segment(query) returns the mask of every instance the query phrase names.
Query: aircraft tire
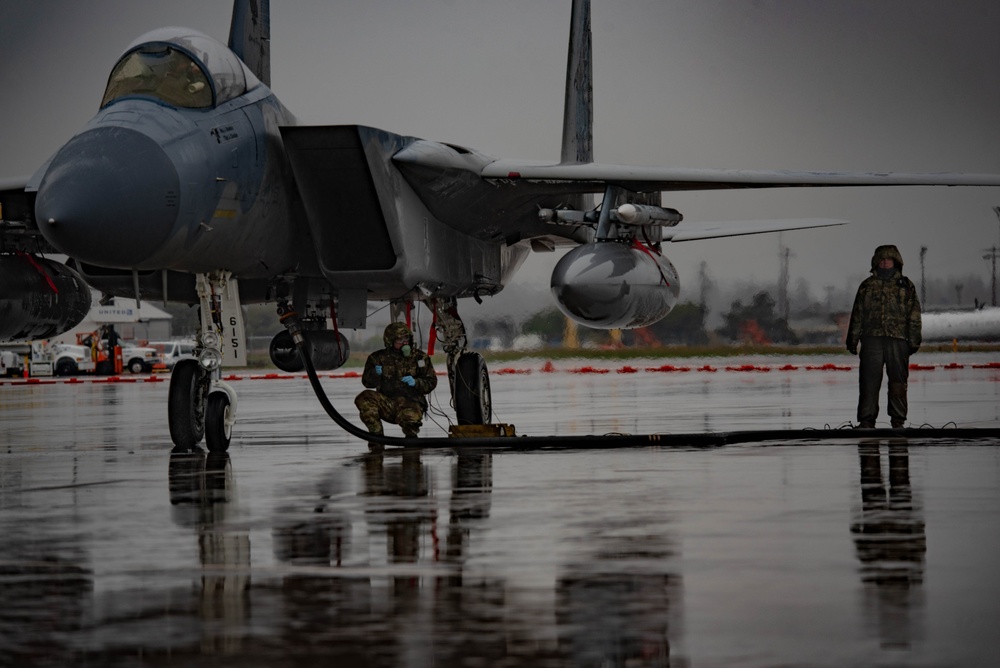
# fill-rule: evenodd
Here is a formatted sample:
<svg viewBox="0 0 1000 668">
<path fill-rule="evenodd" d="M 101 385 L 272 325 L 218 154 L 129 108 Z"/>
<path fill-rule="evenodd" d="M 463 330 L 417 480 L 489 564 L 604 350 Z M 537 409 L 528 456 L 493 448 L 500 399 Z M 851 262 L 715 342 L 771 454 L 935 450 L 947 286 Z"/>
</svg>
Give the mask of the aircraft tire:
<svg viewBox="0 0 1000 668">
<path fill-rule="evenodd" d="M 178 448 L 193 448 L 202 440 L 205 430 L 205 416 L 207 383 L 202 382 L 206 376 L 197 359 L 180 360 L 172 369 L 168 398 L 168 419 L 170 435 L 173 442 Z"/>
<path fill-rule="evenodd" d="M 210 453 L 223 453 L 227 451 L 231 440 L 231 428 L 226 422 L 230 412 L 231 403 L 228 395 L 224 392 L 216 392 L 209 394 L 205 415 L 205 440 Z"/>
<path fill-rule="evenodd" d="M 491 393 L 487 367 L 484 359 L 477 353 L 465 353 L 459 357 L 456 367 L 454 395 L 454 400 L 458 425 L 476 425 L 487 424 L 492 416 Z"/>
</svg>

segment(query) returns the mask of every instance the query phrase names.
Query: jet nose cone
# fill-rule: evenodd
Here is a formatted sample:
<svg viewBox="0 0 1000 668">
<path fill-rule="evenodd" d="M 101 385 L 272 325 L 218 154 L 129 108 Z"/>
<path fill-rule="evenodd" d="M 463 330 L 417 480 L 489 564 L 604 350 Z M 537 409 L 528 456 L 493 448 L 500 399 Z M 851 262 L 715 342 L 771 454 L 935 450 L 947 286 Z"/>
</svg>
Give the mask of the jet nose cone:
<svg viewBox="0 0 1000 668">
<path fill-rule="evenodd" d="M 137 267 L 163 245 L 176 223 L 179 191 L 179 178 L 173 164 L 157 143 L 145 135 L 130 129 L 103 127 L 90 130 L 76 136 L 58 151 L 47 170 L 36 196 L 35 215 L 43 236 L 60 251 L 83 262 L 108 267 L 128 268 Z"/>
</svg>

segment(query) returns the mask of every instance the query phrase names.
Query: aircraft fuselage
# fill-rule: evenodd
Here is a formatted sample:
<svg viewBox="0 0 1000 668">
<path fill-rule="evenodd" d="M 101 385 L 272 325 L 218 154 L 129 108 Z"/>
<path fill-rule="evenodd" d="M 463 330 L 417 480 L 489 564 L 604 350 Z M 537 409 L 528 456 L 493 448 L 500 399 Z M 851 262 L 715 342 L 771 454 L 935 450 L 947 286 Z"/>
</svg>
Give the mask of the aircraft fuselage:
<svg viewBox="0 0 1000 668">
<path fill-rule="evenodd" d="M 277 127 L 294 123 L 294 119 L 263 84 L 256 89 L 212 110 L 178 109 L 147 99 L 122 99 L 101 110 L 83 130 L 62 147 L 42 171 L 36 201 L 36 216 L 43 236 L 59 250 L 87 264 L 118 269 L 168 269 L 193 273 L 224 269 L 248 278 L 272 275 L 296 264 L 295 237 L 301 238 L 302 229 L 295 231 L 291 185 Z"/>
<path fill-rule="evenodd" d="M 53 247 L 73 258 L 86 280 L 107 293 L 131 297 L 138 290 L 148 296 L 194 302 L 194 275 L 225 271 L 242 281 L 248 301 L 272 297 L 274 280 L 288 280 L 306 301 L 328 302 L 335 293 L 352 304 L 361 324 L 365 299 L 400 299 L 409 294 L 450 297 L 495 292 L 516 269 L 527 252 L 526 244 L 511 247 L 461 209 L 445 223 L 432 214 L 393 161 L 396 154 L 419 140 L 360 126 L 306 127 L 293 157 L 286 134 L 297 121 L 229 49 L 202 34 L 185 29 L 164 29 L 138 38 L 113 68 L 99 113 L 37 172 L 28 188 L 36 189 L 35 218 L 42 234 Z M 481 192 L 494 189 L 476 179 Z"/>
</svg>

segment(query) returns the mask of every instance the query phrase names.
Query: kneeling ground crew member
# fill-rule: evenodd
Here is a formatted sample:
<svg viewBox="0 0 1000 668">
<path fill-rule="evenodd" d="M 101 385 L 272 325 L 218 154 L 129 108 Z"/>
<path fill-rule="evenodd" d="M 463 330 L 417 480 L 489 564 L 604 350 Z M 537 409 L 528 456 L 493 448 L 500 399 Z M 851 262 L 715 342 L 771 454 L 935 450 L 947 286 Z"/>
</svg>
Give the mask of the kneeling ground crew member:
<svg viewBox="0 0 1000 668">
<path fill-rule="evenodd" d="M 430 358 L 426 353 L 413 347 L 412 333 L 404 323 L 391 323 L 385 328 L 383 339 L 386 348 L 374 352 L 367 358 L 362 378 L 363 385 L 369 389 L 363 391 L 354 399 L 362 421 L 373 434 L 383 434 L 382 421 L 399 424 L 405 437 L 416 437 L 422 424 L 422 418 L 428 407 L 426 396 L 436 388 L 437 380 Z M 375 449 L 381 449 L 381 445 L 369 444 Z"/>
<path fill-rule="evenodd" d="M 847 335 L 846 348 L 853 354 L 857 354 L 859 341 L 861 346 L 860 357 L 859 398 L 857 417 L 861 428 L 874 428 L 879 409 L 878 400 L 884 366 L 888 377 L 888 411 L 893 429 L 904 426 L 907 415 L 907 388 L 909 357 L 917 351 L 921 343 L 921 310 L 915 287 L 910 279 L 902 275 L 903 260 L 895 245 L 883 245 L 876 249 L 871 261 L 871 275 L 860 285 L 854 303 Z"/>
</svg>

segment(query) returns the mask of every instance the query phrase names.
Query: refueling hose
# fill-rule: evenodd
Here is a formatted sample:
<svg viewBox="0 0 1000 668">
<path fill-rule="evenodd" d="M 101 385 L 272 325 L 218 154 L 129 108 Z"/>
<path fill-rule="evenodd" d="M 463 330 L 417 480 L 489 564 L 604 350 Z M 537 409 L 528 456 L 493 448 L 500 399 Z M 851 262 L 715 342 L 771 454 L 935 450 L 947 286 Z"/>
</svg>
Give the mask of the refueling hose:
<svg viewBox="0 0 1000 668">
<path fill-rule="evenodd" d="M 277 311 L 280 320 L 292 337 L 303 363 L 314 392 L 328 415 L 342 428 L 350 434 L 361 439 L 382 444 L 402 445 L 418 439 L 403 438 L 371 433 L 356 426 L 341 415 L 332 404 L 323 389 L 310 356 L 298 314 L 289 306 L 286 300 L 278 299 Z"/>
<path fill-rule="evenodd" d="M 610 439 L 614 441 L 616 447 L 644 447 L 652 445 L 671 445 L 663 441 L 664 435 L 635 435 L 617 434 L 604 436 L 472 437 L 458 439 L 450 437 L 425 437 L 417 438 L 397 437 L 371 433 L 356 426 L 341 415 L 331 403 L 323 388 L 310 356 L 299 317 L 284 299 L 279 299 L 277 309 L 280 320 L 290 334 L 302 359 L 310 383 L 321 405 L 334 422 L 351 435 L 368 442 L 414 448 L 455 447 L 461 445 L 468 447 L 504 448 L 519 447 L 535 449 L 542 447 L 584 448 L 589 447 L 608 448 Z M 724 444 L 717 434 L 693 435 L 685 440 L 684 447 L 712 447 Z"/>
<path fill-rule="evenodd" d="M 563 449 L 599 449 L 641 447 L 682 448 L 710 448 L 733 444 L 771 441 L 857 439 L 874 440 L 889 439 L 907 442 L 912 439 L 988 440 L 985 445 L 995 445 L 1000 436 L 1000 428 L 935 428 L 863 429 L 850 428 L 754 430 L 727 432 L 679 434 L 620 434 L 559 436 L 438 437 L 407 438 L 375 434 L 356 426 L 341 415 L 331 403 L 323 388 L 310 356 L 298 314 L 283 299 L 279 299 L 277 309 L 280 320 L 291 335 L 301 357 L 311 385 L 321 405 L 334 422 L 351 435 L 365 441 L 408 448 L 471 448 L 476 447 L 512 450 Z"/>
</svg>

